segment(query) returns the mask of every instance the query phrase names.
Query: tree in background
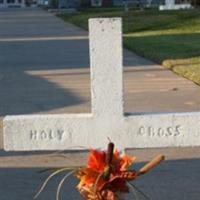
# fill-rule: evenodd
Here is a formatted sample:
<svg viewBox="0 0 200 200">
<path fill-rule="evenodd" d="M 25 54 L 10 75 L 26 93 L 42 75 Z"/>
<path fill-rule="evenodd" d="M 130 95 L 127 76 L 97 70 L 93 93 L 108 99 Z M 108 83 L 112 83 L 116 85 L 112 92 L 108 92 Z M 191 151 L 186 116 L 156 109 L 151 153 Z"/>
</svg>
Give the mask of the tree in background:
<svg viewBox="0 0 200 200">
<path fill-rule="evenodd" d="M 195 7 L 200 7 L 200 0 L 191 0 L 192 5 Z"/>
<path fill-rule="evenodd" d="M 91 0 L 80 0 L 80 7 L 83 8 L 89 8 L 91 5 Z"/>
</svg>

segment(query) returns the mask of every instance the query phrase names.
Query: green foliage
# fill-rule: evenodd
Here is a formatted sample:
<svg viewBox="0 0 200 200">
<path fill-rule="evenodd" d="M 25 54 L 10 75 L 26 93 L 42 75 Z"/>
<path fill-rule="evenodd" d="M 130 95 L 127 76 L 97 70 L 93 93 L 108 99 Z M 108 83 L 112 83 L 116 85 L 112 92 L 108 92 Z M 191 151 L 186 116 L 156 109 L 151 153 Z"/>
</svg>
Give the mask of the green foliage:
<svg viewBox="0 0 200 200">
<path fill-rule="evenodd" d="M 58 15 L 65 20 L 73 23 L 86 29 L 88 28 L 88 19 L 94 17 L 123 17 L 123 29 L 124 33 L 142 32 L 146 31 L 176 29 L 198 29 L 200 21 L 200 10 L 174 11 L 166 11 L 160 12 L 154 9 L 144 10 L 145 11 L 136 10 L 132 10 L 128 12 L 124 12 L 122 8 L 96 8 L 92 9 L 90 8 L 76 14 L 66 14 Z"/>
<path fill-rule="evenodd" d="M 87 8 L 91 6 L 91 1 L 89 0 L 80 0 L 80 7 L 83 8 Z"/>
<path fill-rule="evenodd" d="M 56 8 L 58 8 L 58 0 L 51 0 L 50 3 L 51 1 L 50 5 L 51 3 L 51 7 Z"/>
<path fill-rule="evenodd" d="M 192 0 L 191 2 L 193 6 L 195 6 L 199 7 L 200 5 L 200 0 Z"/>
</svg>

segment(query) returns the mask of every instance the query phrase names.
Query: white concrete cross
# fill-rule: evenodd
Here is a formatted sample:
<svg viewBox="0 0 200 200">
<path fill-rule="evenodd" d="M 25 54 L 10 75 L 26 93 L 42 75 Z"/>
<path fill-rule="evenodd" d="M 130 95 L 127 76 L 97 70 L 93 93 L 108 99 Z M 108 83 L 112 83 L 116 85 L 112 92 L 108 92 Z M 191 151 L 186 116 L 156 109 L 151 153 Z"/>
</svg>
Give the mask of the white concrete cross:
<svg viewBox="0 0 200 200">
<path fill-rule="evenodd" d="M 132 114 L 125 114 L 123 110 L 123 81 L 122 76 L 123 72 L 122 61 L 122 26 L 120 18 L 99 18 L 99 19 L 89 19 L 90 56 L 91 66 L 91 81 L 92 103 L 92 113 L 84 114 L 31 115 L 13 116 L 7 116 L 4 120 L 4 149 L 17 151 L 26 150 L 53 150 L 78 149 L 82 146 L 88 147 L 106 148 L 108 141 L 108 136 L 120 149 L 132 147 L 136 148 L 155 147 L 188 146 L 196 146 L 200 145 L 200 113 L 169 113 L 136 115 Z"/>
</svg>

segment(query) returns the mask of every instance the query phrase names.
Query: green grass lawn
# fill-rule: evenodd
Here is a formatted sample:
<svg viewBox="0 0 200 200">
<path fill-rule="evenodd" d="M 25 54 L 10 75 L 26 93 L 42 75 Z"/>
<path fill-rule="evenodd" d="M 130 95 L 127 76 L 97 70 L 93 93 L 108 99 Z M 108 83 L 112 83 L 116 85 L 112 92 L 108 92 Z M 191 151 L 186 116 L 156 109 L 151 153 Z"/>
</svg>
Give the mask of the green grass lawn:
<svg viewBox="0 0 200 200">
<path fill-rule="evenodd" d="M 114 9 L 93 9 L 87 10 L 73 14 L 63 14 L 58 16 L 63 19 L 86 29 L 88 28 L 88 19 L 92 17 L 123 17 L 124 46 L 127 48 L 145 57 L 153 60 L 158 63 L 162 63 L 166 67 L 200 85 L 200 10 L 171 11 L 164 11 L 160 12 L 156 10 L 146 10 L 144 11 L 132 10 L 126 13 L 121 9 L 118 8 Z"/>
</svg>

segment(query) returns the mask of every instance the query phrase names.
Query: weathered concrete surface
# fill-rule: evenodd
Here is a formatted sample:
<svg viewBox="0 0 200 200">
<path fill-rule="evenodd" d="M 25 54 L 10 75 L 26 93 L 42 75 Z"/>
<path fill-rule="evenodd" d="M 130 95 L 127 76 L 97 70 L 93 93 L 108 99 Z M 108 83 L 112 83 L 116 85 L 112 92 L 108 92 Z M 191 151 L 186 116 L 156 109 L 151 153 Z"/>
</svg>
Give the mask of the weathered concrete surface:
<svg viewBox="0 0 200 200">
<path fill-rule="evenodd" d="M 26 42 L 1 42 L 0 45 L 0 113 L 2 117 L 8 114 L 56 113 L 65 113 L 90 112 L 89 70 L 84 68 L 89 67 L 88 45 L 86 40 L 70 40 L 64 39 L 59 41 L 55 39 Z M 148 112 L 171 111 L 196 111 L 200 110 L 200 97 L 199 88 L 192 83 L 182 78 L 178 78 L 172 73 L 155 64 L 126 51 L 125 58 L 125 110 L 128 112 Z M 154 200 L 199 200 L 200 176 L 199 166 L 200 148 L 187 148 L 181 149 L 159 149 L 155 151 L 150 150 L 138 151 L 132 152 L 144 160 L 148 160 L 160 152 L 166 154 L 169 162 L 164 163 L 156 170 L 144 177 L 137 185 L 150 196 Z M 56 19 L 50 15 L 40 11 L 24 12 L 6 12 L 0 13 L 0 28 L 1 38 L 32 37 L 37 34 L 55 36 L 54 31 L 59 32 L 54 28 L 46 28 L 58 26 L 52 22 L 63 24 L 58 27 L 60 32 L 69 29 L 64 33 L 78 34 L 77 27 L 73 33 L 74 26 L 69 25 L 65 26 L 63 22 Z M 46 176 L 38 174 L 36 169 L 0 169 L 0 194 L 1 200 L 27 200 L 32 198 L 39 185 Z M 1 151 L 2 160 L 0 162 L 1 166 L 5 167 L 22 166 L 35 166 L 51 166 L 55 163 L 59 165 L 65 165 L 71 156 L 65 159 L 59 157 L 55 159 L 45 156 L 31 159 L 28 153 L 6 153 Z M 44 199 L 54 200 L 55 188 L 56 183 L 53 181 L 47 192 L 39 199 Z M 77 193 L 72 192 L 73 183 L 64 188 L 68 191 L 66 199 L 78 199 Z M 29 156 L 21 159 L 14 157 L 15 154 Z M 36 28 L 31 30 L 29 20 Z M 85 157 L 79 156 L 77 160 L 82 161 Z M 88 34 L 82 30 L 83 35 Z M 78 59 L 75 55 L 80 55 Z M 54 50 L 54 44 L 57 51 Z M 69 70 L 65 68 L 74 68 Z M 22 58 L 19 63 L 19 58 Z M 0 122 L 1 131 L 2 126 Z"/>
</svg>

